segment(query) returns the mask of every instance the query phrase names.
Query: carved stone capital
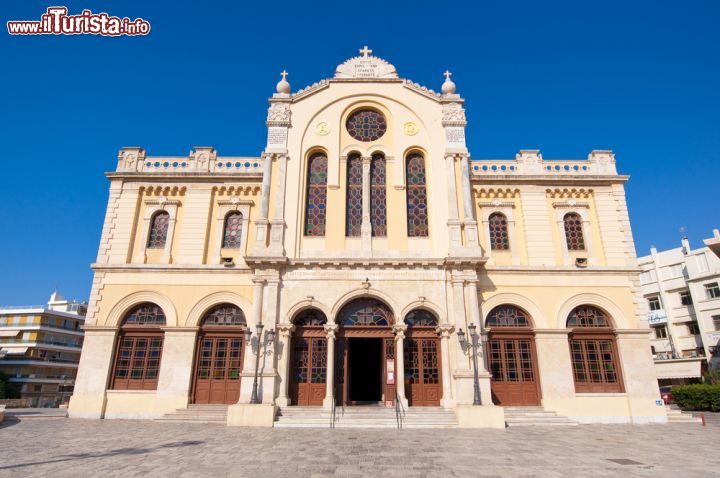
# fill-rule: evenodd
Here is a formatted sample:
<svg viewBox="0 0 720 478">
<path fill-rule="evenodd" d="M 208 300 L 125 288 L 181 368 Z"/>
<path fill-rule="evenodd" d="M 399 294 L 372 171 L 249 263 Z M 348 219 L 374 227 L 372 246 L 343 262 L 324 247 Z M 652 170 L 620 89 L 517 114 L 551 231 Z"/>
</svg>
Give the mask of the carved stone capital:
<svg viewBox="0 0 720 478">
<path fill-rule="evenodd" d="M 449 338 L 452 334 L 454 332 L 455 328 L 453 325 L 449 324 L 442 324 L 438 326 L 437 326 L 435 330 L 442 338 Z"/>
<path fill-rule="evenodd" d="M 334 340 L 339 327 L 337 324 L 325 324 L 324 327 L 325 332 L 326 330 L 327 339 L 330 340 Z"/>
<path fill-rule="evenodd" d="M 404 340 L 406 331 L 407 331 L 408 327 L 406 324 L 395 324 L 393 327 L 393 331 L 395 334 L 396 339 L 403 340 Z"/>
<path fill-rule="evenodd" d="M 279 324 L 276 326 L 276 330 L 277 330 L 281 337 L 286 338 L 290 337 L 297 327 L 293 324 L 282 323 L 284 324 Z"/>
</svg>

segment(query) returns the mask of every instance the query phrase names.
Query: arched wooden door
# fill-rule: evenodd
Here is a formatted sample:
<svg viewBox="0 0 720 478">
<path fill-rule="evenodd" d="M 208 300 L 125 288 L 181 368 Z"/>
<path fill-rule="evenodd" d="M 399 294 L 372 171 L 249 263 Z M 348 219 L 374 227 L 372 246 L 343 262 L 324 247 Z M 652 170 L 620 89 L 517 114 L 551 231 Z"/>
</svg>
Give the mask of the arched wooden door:
<svg viewBox="0 0 720 478">
<path fill-rule="evenodd" d="M 326 317 L 320 310 L 309 309 L 300 313 L 294 321 L 296 328 L 291 344 L 291 361 L 292 367 L 290 380 L 289 395 L 292 405 L 307 406 L 322 406 L 326 393 L 327 371 L 327 340 L 325 331 L 323 327 L 326 323 Z"/>
<path fill-rule="evenodd" d="M 213 308 L 204 318 L 197 341 L 195 370 L 193 388 L 193 404 L 232 404 L 238 402 L 240 390 L 240 375 L 243 367 L 244 345 L 244 331 L 246 324 L 243 312 L 236 306 L 229 304 L 223 304 Z"/>
<path fill-rule="evenodd" d="M 438 324 L 437 320 L 429 311 L 419 309 L 410 312 L 405 319 L 408 329 L 404 345 L 404 365 L 405 393 L 409 406 L 439 406 L 442 395 L 440 340 L 435 330 Z"/>
<path fill-rule="evenodd" d="M 513 305 L 501 305 L 492 310 L 488 316 L 486 324 L 490 332 L 487 348 L 493 402 L 498 405 L 507 406 L 535 406 L 540 405 L 540 391 L 537 367 L 537 359 L 534 336 L 528 314 Z"/>
</svg>

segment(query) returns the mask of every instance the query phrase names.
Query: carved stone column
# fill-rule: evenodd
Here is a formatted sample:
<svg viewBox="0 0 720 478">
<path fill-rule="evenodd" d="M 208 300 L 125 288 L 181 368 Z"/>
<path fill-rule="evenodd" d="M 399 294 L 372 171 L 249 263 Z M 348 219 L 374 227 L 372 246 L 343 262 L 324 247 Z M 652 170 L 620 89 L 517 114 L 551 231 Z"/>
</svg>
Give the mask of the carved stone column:
<svg viewBox="0 0 720 478">
<path fill-rule="evenodd" d="M 261 345 L 263 337 L 258 337 L 257 332 L 256 325 L 262 322 L 262 317 L 263 295 L 266 280 L 257 278 L 253 278 L 254 287 L 253 290 L 253 301 L 250 321 L 247 325 L 252 332 L 252 336 L 251 341 L 244 346 L 243 370 L 241 374 L 241 382 L 239 403 L 250 403 L 251 394 L 253 386 L 255 367 L 255 354 L 263 352 Z"/>
<path fill-rule="evenodd" d="M 279 395 L 276 404 L 281 407 L 289 406 L 290 402 L 288 394 L 288 387 L 290 379 L 290 356 L 292 352 L 291 347 L 291 340 L 292 334 L 295 330 L 295 325 L 291 324 L 278 324 L 277 329 L 279 334 L 282 353 L 279 366 L 280 372 L 280 380 Z"/>
<path fill-rule="evenodd" d="M 327 334 L 326 381 L 326 395 L 323 401 L 323 408 L 332 408 L 333 404 L 335 375 L 335 345 L 336 333 L 338 329 L 338 324 L 327 324 L 323 326 Z"/>
<path fill-rule="evenodd" d="M 472 192 L 470 180 L 469 165 L 469 160 L 467 155 L 463 154 L 461 157 L 461 172 L 463 195 L 464 221 L 465 239 L 465 245 L 471 248 L 475 248 L 479 247 L 477 222 L 475 218 L 472 196 Z"/>
<path fill-rule="evenodd" d="M 255 244 L 253 250 L 255 254 L 263 253 L 267 246 L 267 236 L 269 221 L 268 222 L 269 203 L 272 169 L 272 155 L 266 154 L 263 158 L 263 175 L 261 191 L 261 201 L 259 215 L 256 221 L 256 233 Z"/>
<path fill-rule="evenodd" d="M 404 324 L 397 324 L 393 326 L 393 330 L 395 333 L 395 344 L 396 370 L 395 372 L 396 388 L 399 399 L 404 407 L 408 407 L 408 402 L 405 395 L 404 368 L 404 344 L 405 334 L 408 327 Z"/>
<path fill-rule="evenodd" d="M 454 324 L 456 329 L 466 329 L 466 315 L 464 295 L 464 280 L 460 278 L 452 278 L 453 304 L 453 308 Z M 470 371 L 469 362 L 461 349 L 458 348 L 457 353 L 457 370 Z"/>
<path fill-rule="evenodd" d="M 457 203 L 457 193 L 454 155 L 448 153 L 445 157 L 446 163 L 446 171 L 448 190 L 448 227 L 450 243 L 450 251 L 455 251 L 461 247 L 461 222 L 459 219 L 459 213 Z"/>
<path fill-rule="evenodd" d="M 466 283 L 466 289 L 470 312 L 469 323 L 475 323 L 478 327 L 478 333 L 482 334 L 484 331 L 484 324 L 480 312 L 477 285 L 477 280 L 468 280 Z M 487 372 L 485 365 L 483 340 L 480 340 L 478 346 L 478 354 L 480 359 L 478 363 L 480 373 Z"/>
<path fill-rule="evenodd" d="M 269 254 L 275 256 L 281 256 L 285 254 L 284 245 L 283 246 L 285 228 L 284 209 L 286 185 L 287 155 L 282 154 L 277 156 L 278 169 L 277 178 L 277 189 L 275 199 L 275 205 L 274 216 L 270 223 L 271 227 L 270 234 L 270 249 Z"/>
<path fill-rule="evenodd" d="M 370 197 L 371 193 L 370 184 L 370 179 L 371 157 L 362 157 L 362 212 L 361 235 L 361 240 L 362 250 L 364 255 L 371 255 L 372 239 L 372 229 L 370 215 Z"/>
<path fill-rule="evenodd" d="M 442 384 L 443 396 L 441 400 L 441 406 L 447 409 L 453 407 L 454 401 L 452 397 L 451 382 L 450 354 L 449 341 L 455 327 L 450 324 L 442 324 L 436 328 L 436 332 L 441 335 L 441 350 Z"/>
</svg>

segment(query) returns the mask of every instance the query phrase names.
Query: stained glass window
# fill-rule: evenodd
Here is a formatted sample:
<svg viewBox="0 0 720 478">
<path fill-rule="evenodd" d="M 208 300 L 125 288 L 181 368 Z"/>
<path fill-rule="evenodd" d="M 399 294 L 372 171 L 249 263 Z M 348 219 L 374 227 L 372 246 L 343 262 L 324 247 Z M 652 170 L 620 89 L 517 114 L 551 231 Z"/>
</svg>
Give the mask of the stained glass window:
<svg viewBox="0 0 720 478">
<path fill-rule="evenodd" d="M 240 248 L 242 229 L 242 225 L 243 217 L 241 213 L 237 211 L 233 211 L 228 213 L 225 219 L 224 226 L 223 241 L 222 248 L 235 249 Z"/>
<path fill-rule="evenodd" d="M 509 305 L 500 305 L 502 306 L 495 307 L 488 315 L 486 322 L 486 327 L 532 327 L 525 312 L 515 306 Z"/>
<path fill-rule="evenodd" d="M 604 312 L 597 308 L 596 307 L 583 305 L 575 308 L 570 314 L 567 323 L 567 327 L 571 328 L 576 327 L 593 327 L 597 328 L 602 327 L 609 327 L 611 326 Z"/>
<path fill-rule="evenodd" d="M 422 155 L 415 153 L 407 157 L 406 172 L 406 188 L 407 210 L 408 236 L 413 237 L 428 237 L 428 223 L 425 166 L 424 159 Z"/>
<path fill-rule="evenodd" d="M 424 309 L 417 309 L 410 312 L 406 317 L 405 321 L 409 326 L 413 327 L 434 327 L 438 325 L 438 322 L 434 315 L 428 311 Z"/>
<path fill-rule="evenodd" d="M 232 304 L 222 304 L 212 308 L 206 315 L 203 322 L 203 326 L 246 326 L 246 320 L 243 311 L 238 307 Z"/>
<path fill-rule="evenodd" d="M 126 316 L 123 323 L 125 325 L 130 325 L 134 326 L 139 325 L 157 326 L 166 325 L 166 318 L 162 308 L 152 303 L 142 303 L 131 310 Z"/>
<path fill-rule="evenodd" d="M 393 324 L 393 315 L 390 309 L 386 305 L 379 301 L 374 299 L 358 299 L 343 307 L 339 314 L 340 322 L 345 326 L 387 326 Z"/>
<path fill-rule="evenodd" d="M 347 182 L 346 205 L 346 236 L 360 236 L 361 232 L 362 216 L 362 162 L 361 157 L 357 154 L 351 154 L 347 160 Z"/>
<path fill-rule="evenodd" d="M 384 117 L 381 113 L 371 110 L 361 110 L 351 114 L 348 118 L 346 124 L 347 131 L 354 139 L 365 142 L 375 141 L 384 135 L 387 129 L 386 121 Z"/>
<path fill-rule="evenodd" d="M 325 153 L 316 153 L 310 157 L 308 165 L 307 192 L 305 234 L 308 236 L 324 236 L 325 234 L 327 191 L 327 173 L 328 161 Z"/>
<path fill-rule="evenodd" d="M 585 249 L 582 220 L 580 216 L 576 213 L 569 213 L 564 216 L 564 226 L 568 250 L 583 250 Z"/>
<path fill-rule="evenodd" d="M 370 174 L 371 182 L 371 196 L 370 200 L 371 208 L 371 215 L 370 215 L 372 230 L 372 236 L 383 237 L 387 236 L 387 219 L 386 196 L 386 163 L 385 158 L 382 154 L 377 154 L 372 157 Z"/>
<path fill-rule="evenodd" d="M 298 314 L 298 315 L 293 322 L 297 326 L 321 326 L 326 324 L 327 320 L 325 315 L 322 311 L 315 309 L 307 309 Z"/>
<path fill-rule="evenodd" d="M 161 211 L 152 216 L 151 223 L 148 239 L 147 247 L 151 249 L 163 249 L 166 243 L 169 223 L 169 213 L 165 211 Z"/>
<path fill-rule="evenodd" d="M 488 222 L 489 226 L 490 242 L 492 250 L 509 250 L 509 242 L 507 218 L 503 213 L 494 213 L 489 216 Z"/>
</svg>

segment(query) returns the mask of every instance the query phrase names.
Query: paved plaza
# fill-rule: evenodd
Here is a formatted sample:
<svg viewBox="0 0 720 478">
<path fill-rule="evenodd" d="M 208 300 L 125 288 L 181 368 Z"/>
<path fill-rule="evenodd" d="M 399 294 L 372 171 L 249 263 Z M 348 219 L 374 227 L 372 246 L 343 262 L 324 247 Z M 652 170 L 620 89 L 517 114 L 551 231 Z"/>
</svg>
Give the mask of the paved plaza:
<svg viewBox="0 0 720 478">
<path fill-rule="evenodd" d="M 683 424 L 644 426 L 602 425 L 567 427 L 530 427 L 501 430 L 417 430 L 243 429 L 212 425 L 114 420 L 35 419 L 9 422 L 0 425 L 0 477 L 171 476 L 175 478 L 197 476 L 301 477 L 325 476 L 362 477 L 406 476 L 411 477 L 541 476 L 548 477 L 623 476 L 668 476 L 699 477 L 720 476 L 720 456 L 717 452 L 720 429 L 715 423 L 705 427 L 695 424 Z"/>
</svg>

